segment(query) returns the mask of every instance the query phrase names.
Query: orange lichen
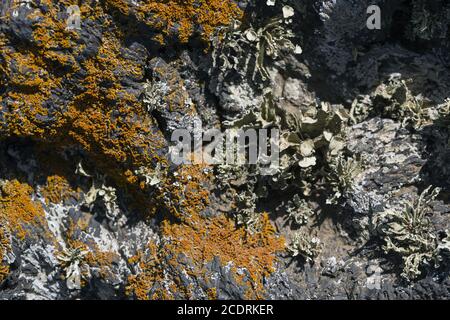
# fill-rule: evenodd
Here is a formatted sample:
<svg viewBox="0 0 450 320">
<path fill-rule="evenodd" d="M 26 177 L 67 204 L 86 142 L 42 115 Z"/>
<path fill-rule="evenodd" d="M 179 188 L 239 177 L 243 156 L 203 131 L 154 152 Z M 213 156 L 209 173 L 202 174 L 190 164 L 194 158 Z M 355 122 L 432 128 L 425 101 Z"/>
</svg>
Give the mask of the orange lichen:
<svg viewBox="0 0 450 320">
<path fill-rule="evenodd" d="M 32 197 L 33 190 L 29 185 L 21 183 L 16 180 L 7 181 L 1 186 L 0 203 L 0 221 L 5 224 L 12 233 L 22 240 L 27 236 L 27 226 L 34 225 L 41 225 L 44 221 L 44 212 L 42 207 L 39 203 L 32 200 L 31 195 Z"/>
<path fill-rule="evenodd" d="M 5 231 L 6 227 L 5 229 L 1 224 L 0 226 L 0 284 L 2 283 L 4 279 L 8 276 L 9 272 L 9 266 L 4 264 L 5 255 L 10 248 L 10 245 L 9 240 Z"/>
<path fill-rule="evenodd" d="M 47 181 L 45 186 L 40 190 L 45 199 L 47 204 L 51 202 L 56 204 L 68 199 L 72 197 L 77 198 L 77 192 L 72 188 L 67 180 L 64 176 L 57 175 L 47 176 Z"/>
<path fill-rule="evenodd" d="M 210 300 L 216 300 L 217 298 L 217 288 L 212 288 L 208 289 L 207 293 L 209 301 Z"/>
<path fill-rule="evenodd" d="M 0 284 L 9 273 L 9 266 L 4 264 L 5 253 L 10 250 L 9 235 L 11 234 L 17 237 L 18 239 L 23 240 L 28 236 L 32 236 L 29 232 L 29 228 L 43 226 L 44 220 L 44 212 L 42 206 L 31 198 L 33 190 L 29 185 L 21 183 L 16 180 L 4 182 L 0 187 Z"/>
<path fill-rule="evenodd" d="M 147 254 L 141 253 L 131 260 L 135 262 L 139 261 L 141 273 L 130 277 L 127 289 L 128 294 L 134 294 L 137 298 L 152 299 L 176 298 L 176 292 L 187 299 L 191 295 L 190 289 L 185 287 L 180 279 L 171 279 L 173 290 L 169 293 L 161 287 L 161 282 L 165 280 L 164 270 L 177 270 L 181 273 L 185 266 L 180 262 L 184 256 L 189 262 L 189 270 L 185 270 L 190 276 L 208 279 L 207 263 L 212 262 L 217 256 L 223 264 L 232 263 L 230 270 L 238 283 L 247 288 L 248 298 L 264 298 L 264 291 L 262 285 L 264 278 L 270 275 L 274 270 L 277 252 L 283 250 L 285 245 L 283 239 L 275 234 L 275 230 L 266 213 L 262 215 L 260 233 L 248 234 L 244 228 L 236 228 L 234 221 L 222 215 L 204 218 L 201 214 L 209 202 L 209 193 L 206 188 L 210 177 L 204 171 L 204 166 L 186 166 L 180 168 L 176 177 L 179 185 L 161 188 L 167 193 L 164 199 L 170 201 L 165 204 L 171 214 L 161 225 L 161 236 L 164 241 L 158 246 L 151 241 L 146 249 Z M 243 268 L 247 271 L 248 279 L 243 277 L 240 273 Z M 175 222 L 170 217 L 178 217 L 181 221 Z M 212 291 L 207 293 L 211 297 Z"/>
<path fill-rule="evenodd" d="M 106 0 L 107 5 L 125 15 L 134 14 L 140 22 L 142 21 L 152 28 L 157 30 L 162 33 L 155 35 L 155 40 L 161 40 L 161 34 L 167 39 L 175 37 L 182 43 L 186 43 L 195 32 L 199 33 L 204 40 L 209 40 L 214 31 L 218 27 L 228 25 L 234 19 L 240 19 L 243 13 L 235 1 L 227 0 L 145 0 L 140 2 L 138 6 L 131 7 L 127 1 L 123 0 Z"/>
<path fill-rule="evenodd" d="M 44 130 L 46 123 L 42 120 L 48 116 L 48 110 L 42 105 L 51 98 L 53 91 L 61 87 L 63 76 L 54 74 L 60 74 L 60 70 L 67 68 L 67 76 L 74 72 L 76 65 L 74 55 L 79 49 L 76 43 L 77 33 L 65 29 L 65 21 L 55 19 L 58 13 L 58 8 L 50 5 L 51 1 L 43 1 L 49 8 L 45 15 L 37 9 L 26 18 L 35 19 L 33 35 L 34 39 L 33 46 L 26 44 L 16 44 L 12 47 L 6 37 L 2 44 L 1 50 L 3 62 L 0 66 L 0 70 L 6 76 L 8 89 L 2 98 L 10 101 L 8 106 L 9 112 L 5 112 L 5 117 L 8 124 L 8 134 L 20 136 L 26 135 L 45 136 L 57 134 L 57 128 L 51 128 Z M 62 54 L 65 50 L 69 54 Z"/>
<path fill-rule="evenodd" d="M 174 224 L 164 223 L 163 228 L 163 234 L 171 240 L 167 250 L 174 253 L 173 263 L 177 263 L 177 255 L 184 255 L 191 259 L 197 269 L 195 273 L 205 272 L 205 262 L 211 262 L 214 257 L 219 257 L 221 262 L 225 264 L 229 262 L 233 262 L 232 271 L 237 279 L 238 277 L 237 268 L 243 268 L 248 271 L 250 278 L 249 289 L 254 298 L 262 298 L 262 280 L 274 271 L 275 253 L 284 249 L 284 241 L 280 238 L 276 237 L 274 229 L 269 220 L 267 215 L 263 215 L 262 232 L 250 236 L 243 228 L 236 229 L 234 222 L 222 216 L 210 219 L 205 219 L 195 216 L 185 224 Z"/>
<path fill-rule="evenodd" d="M 200 212 L 205 209 L 209 202 L 209 193 L 208 188 L 210 184 L 211 175 L 204 172 L 208 168 L 206 167 L 194 165 L 187 165 L 181 167 L 172 175 L 166 178 L 160 185 L 154 199 L 156 203 L 160 203 L 160 207 L 164 208 L 169 213 L 171 217 L 175 217 L 181 219 L 188 218 L 192 215 Z"/>
<path fill-rule="evenodd" d="M 125 57 L 120 29 L 112 27 L 110 31 L 104 33 L 97 54 L 87 58 L 79 58 L 86 46 L 78 43 L 79 35 L 75 30 L 67 30 L 65 20 L 60 18 L 63 9 L 73 4 L 69 1 L 55 1 L 45 0 L 41 2 L 47 7 L 47 11 L 36 10 L 28 16 L 33 20 L 33 38 L 32 45 L 11 44 L 14 40 L 0 33 L 1 55 L 0 72 L 4 74 L 1 80 L 3 86 L 7 88 L 0 98 L 3 103 L 2 110 L 6 125 L 1 129 L 3 137 L 25 137 L 51 145 L 55 148 L 76 145 L 81 146 L 96 164 L 99 170 L 107 174 L 118 184 L 133 190 L 141 189 L 140 185 L 128 186 L 133 180 L 133 170 L 142 166 L 154 167 L 155 163 L 166 161 L 157 153 L 165 143 L 163 136 L 158 130 L 155 122 L 147 113 L 135 95 L 129 93 L 122 80 L 127 77 L 141 81 L 144 76 L 144 65 Z M 72 99 L 60 105 L 49 108 L 44 105 L 59 95 L 63 86 L 71 86 L 69 81 L 78 83 L 82 89 L 74 90 Z M 107 26 L 110 22 L 101 5 L 84 3 L 80 8 L 83 16 L 96 17 Z M 80 79 L 80 70 L 84 70 Z"/>
<path fill-rule="evenodd" d="M 171 112 L 178 112 L 184 116 L 187 115 L 195 115 L 197 112 L 194 104 L 189 102 L 190 98 L 185 86 L 185 82 L 178 72 L 176 67 L 168 63 L 163 63 L 160 59 L 156 58 L 149 63 L 155 66 L 152 70 L 154 79 L 156 78 L 165 83 L 166 91 L 162 97 L 168 110 Z"/>
<path fill-rule="evenodd" d="M 166 160 L 161 151 L 165 146 L 166 142 L 155 121 L 143 107 L 136 93 L 131 93 L 125 83 L 130 79 L 140 82 L 144 82 L 144 62 L 134 61 L 132 52 L 123 45 L 129 31 L 121 25 L 124 19 L 115 19 L 110 16 L 111 10 L 127 16 L 133 15 L 157 32 L 156 37 L 172 37 L 172 30 L 176 29 L 180 42 L 186 42 L 196 29 L 201 29 L 204 38 L 208 38 L 216 27 L 227 24 L 233 19 L 241 17 L 242 12 L 234 1 L 204 0 L 143 1 L 132 7 L 128 1 L 83 2 L 79 4 L 82 20 L 88 18 L 100 21 L 102 36 L 97 52 L 89 56 L 85 55 L 86 46 L 77 31 L 66 29 L 65 9 L 74 3 L 68 0 L 57 1 L 41 0 L 46 10 L 37 9 L 30 11 L 28 18 L 32 21 L 32 40 L 25 45 L 18 44 L 6 33 L 0 32 L 1 57 L 0 72 L 4 75 L 0 80 L 3 87 L 7 88 L 0 98 L 5 125 L 0 129 L 3 137 L 26 137 L 54 147 L 81 146 L 96 166 L 97 170 L 108 175 L 118 186 L 126 189 L 135 196 L 138 204 L 147 203 L 142 195 L 148 191 L 146 187 L 133 172 L 142 167 L 155 168 L 157 162 L 166 167 Z M 185 106 L 188 97 L 183 87 L 182 80 L 179 76 L 169 80 L 170 87 L 175 88 L 167 97 L 168 109 L 183 114 L 191 114 L 195 112 L 194 106 Z M 73 95 L 70 99 L 61 97 L 62 105 L 56 103 L 61 95 Z M 166 70 L 154 70 L 166 75 Z"/>
<path fill-rule="evenodd" d="M 126 294 L 130 296 L 133 295 L 139 300 L 160 299 L 173 299 L 170 293 L 164 290 L 160 290 L 152 294 L 149 292 L 155 284 L 161 283 L 164 279 L 163 270 L 163 260 L 161 260 L 162 256 L 160 256 L 158 246 L 153 242 L 149 242 L 145 254 L 141 251 L 134 256 L 130 258 L 128 262 L 131 264 L 137 264 L 142 272 L 138 275 L 130 275 L 128 278 L 128 283 L 126 289 Z"/>
<path fill-rule="evenodd" d="M 166 270 L 183 268 L 180 260 L 182 256 L 190 260 L 192 269 L 186 270 L 190 276 L 208 278 L 207 264 L 217 257 L 223 265 L 232 262 L 231 271 L 237 281 L 247 288 L 249 297 L 260 298 L 264 296 L 262 282 L 273 270 L 277 252 L 284 248 L 283 239 L 276 236 L 267 215 L 263 215 L 261 233 L 249 234 L 242 228 L 236 229 L 234 222 L 225 216 L 203 217 L 202 214 L 210 203 L 209 190 L 211 179 L 201 166 L 183 166 L 173 175 L 163 177 L 149 200 L 145 192 L 147 187 L 133 172 L 140 167 L 154 168 L 158 162 L 166 169 L 168 161 L 161 155 L 165 140 L 155 121 L 142 106 L 136 93 L 132 93 L 125 83 L 130 79 L 144 83 L 144 65 L 126 56 L 124 29 L 103 10 L 114 10 L 125 16 L 133 15 L 156 32 L 154 39 L 164 43 L 175 36 L 184 44 L 197 32 L 204 39 L 208 39 L 217 27 L 228 24 L 232 19 L 241 18 L 242 12 L 234 1 L 210 0 L 145 0 L 132 7 L 125 0 L 107 0 L 103 2 L 80 3 L 82 18 L 88 17 L 101 21 L 103 29 L 98 51 L 89 56 L 81 56 L 86 45 L 80 44 L 77 32 L 66 29 L 66 21 L 60 18 L 62 11 L 73 3 L 69 1 L 41 0 L 47 10 L 36 10 L 28 16 L 33 21 L 30 43 L 20 45 L 0 30 L 0 74 L 0 84 L 6 89 L 0 97 L 1 106 L 5 124 L 0 130 L 2 137 L 17 137 L 26 138 L 56 147 L 80 146 L 95 164 L 98 171 L 105 173 L 118 185 L 134 195 L 139 206 L 152 212 L 161 211 L 165 217 L 160 230 L 163 241 L 157 244 L 150 242 L 144 251 L 129 260 L 138 264 L 142 272 L 129 278 L 127 293 L 140 298 L 162 298 L 189 297 L 193 288 L 184 285 L 178 275 L 170 281 L 169 288 L 154 285 L 166 281 Z M 27 234 L 27 225 L 34 224 L 44 217 L 42 207 L 32 200 L 32 188 L 15 180 L 5 183 L 0 190 L 0 223 L 5 223 L 10 231 L 23 240 Z M 87 244 L 73 237 L 69 227 L 67 243 L 70 248 L 84 248 L 90 252 L 83 259 L 91 268 L 99 268 L 101 273 L 106 273 L 114 257 L 111 253 L 100 251 L 94 242 Z M 53 173 L 47 179 L 47 183 L 42 192 L 47 201 L 59 202 L 71 193 L 67 176 Z M 169 111 L 193 113 L 193 106 L 185 107 L 186 94 L 178 94 L 184 90 L 181 78 L 176 77 L 168 84 L 176 89 L 168 94 Z M 218 297 L 215 287 L 206 289 L 208 298 Z M 0 266 L 0 278 L 9 270 Z M 242 269 L 249 274 L 247 280 L 239 273 Z M 0 233 L 1 245 L 7 237 Z M 165 74 L 166 70 L 155 69 L 157 73 Z M 62 94 L 63 105 L 56 102 Z M 0 264 L 4 257 L 4 249 L 0 254 Z M 86 228 L 88 223 L 80 222 Z"/>
<path fill-rule="evenodd" d="M 176 270 L 180 273 L 186 271 L 189 276 L 202 278 L 207 282 L 210 276 L 206 265 L 218 257 L 223 265 L 231 263 L 230 271 L 236 282 L 246 289 L 247 298 L 264 298 L 263 280 L 271 274 L 274 270 L 276 259 L 276 252 L 284 250 L 284 240 L 276 236 L 274 229 L 267 216 L 263 216 L 263 230 L 259 233 L 250 235 L 242 228 L 236 229 L 234 222 L 223 216 L 211 218 L 204 218 L 198 215 L 194 215 L 188 221 L 181 223 L 172 223 L 165 221 L 162 227 L 162 236 L 167 240 L 159 247 L 150 241 L 147 255 L 140 254 L 130 261 L 139 261 L 139 266 L 142 272 L 137 275 L 130 276 L 128 280 L 127 293 L 132 294 L 139 299 L 162 299 L 175 298 L 177 294 L 189 299 L 191 292 L 176 275 L 170 280 L 173 289 L 167 292 L 162 285 L 163 281 L 168 281 L 163 270 Z M 208 298 L 214 298 L 218 295 L 215 287 L 207 289 Z M 188 269 L 182 262 L 186 260 L 190 261 Z M 241 274 L 242 269 L 247 273 L 248 278 Z"/>
</svg>

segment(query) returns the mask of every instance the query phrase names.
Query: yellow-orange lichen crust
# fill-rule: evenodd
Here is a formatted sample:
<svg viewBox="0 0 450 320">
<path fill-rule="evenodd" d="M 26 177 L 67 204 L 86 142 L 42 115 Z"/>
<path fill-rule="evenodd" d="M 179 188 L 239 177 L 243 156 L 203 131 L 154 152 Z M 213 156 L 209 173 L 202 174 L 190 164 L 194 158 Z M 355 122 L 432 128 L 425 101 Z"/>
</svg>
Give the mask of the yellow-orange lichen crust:
<svg viewBox="0 0 450 320">
<path fill-rule="evenodd" d="M 47 204 L 52 203 L 57 204 L 69 199 L 72 197 L 76 199 L 78 196 L 77 192 L 70 186 L 69 182 L 65 176 L 55 174 L 47 177 L 47 181 L 44 187 L 40 191 L 45 200 Z"/>
<path fill-rule="evenodd" d="M 243 14 L 242 10 L 237 6 L 237 1 L 229 0 L 144 0 L 139 2 L 139 6 L 130 7 L 129 2 L 125 0 L 106 0 L 107 5 L 125 15 L 134 14 L 138 20 L 144 22 L 150 27 L 161 32 L 155 35 L 155 40 L 164 43 L 166 39 L 175 37 L 182 43 L 186 43 L 195 32 L 198 32 L 204 40 L 209 40 L 214 31 L 217 27 L 227 25 L 234 19 L 241 19 Z"/>
<path fill-rule="evenodd" d="M 32 200 L 33 189 L 28 184 L 17 181 L 18 180 L 5 181 L 1 187 L 0 204 L 0 219 L 15 236 L 22 240 L 26 238 L 27 232 L 26 225 L 42 225 L 45 221 L 44 211 L 40 203 Z"/>
<path fill-rule="evenodd" d="M 197 111 L 193 103 L 187 103 L 190 99 L 189 94 L 185 88 L 185 82 L 178 72 L 176 67 L 164 62 L 160 58 L 156 58 L 150 61 L 150 65 L 152 66 L 153 77 L 158 79 L 166 84 L 166 91 L 163 97 L 167 111 L 178 113 L 184 116 L 188 115 L 193 116 L 197 115 Z M 176 114 L 173 114 L 175 120 L 179 121 L 180 119 L 176 118 Z"/>
<path fill-rule="evenodd" d="M 195 165 L 185 165 L 178 168 L 176 172 L 170 176 L 165 178 L 158 189 L 155 196 L 155 201 L 161 203 L 162 208 L 173 217 L 181 220 L 188 219 L 193 215 L 203 211 L 210 204 L 209 195 L 209 190 L 211 187 L 211 169 L 203 166 Z"/>
<path fill-rule="evenodd" d="M 137 263 L 142 271 L 139 275 L 130 276 L 127 288 L 127 293 L 141 299 L 167 299 L 179 297 L 189 298 L 191 294 L 190 289 L 184 286 L 180 278 L 170 279 L 172 289 L 168 291 L 160 285 L 166 279 L 164 270 L 184 270 L 185 266 L 179 261 L 189 261 L 188 275 L 208 281 L 212 277 L 208 273 L 207 264 L 218 258 L 223 265 L 230 264 L 231 271 L 237 283 L 246 289 L 246 298 L 264 298 L 263 279 L 273 273 L 276 260 L 276 253 L 284 249 L 284 239 L 277 236 L 267 214 L 263 214 L 260 233 L 248 234 L 244 228 L 236 228 L 235 223 L 224 215 L 206 217 L 201 214 L 209 202 L 209 193 L 205 187 L 210 179 L 209 175 L 204 172 L 205 168 L 200 166 L 187 166 L 180 168 L 177 176 L 180 182 L 180 187 L 172 187 L 168 189 L 176 206 L 170 203 L 171 216 L 179 217 L 181 221 L 176 222 L 172 219 L 167 219 L 162 222 L 161 229 L 161 236 L 164 240 L 160 245 L 150 242 L 145 250 L 146 254 L 141 253 L 131 259 L 129 263 Z M 215 298 L 217 293 L 213 283 L 207 293 L 209 298 Z M 241 273 L 242 268 L 247 271 Z"/>
<path fill-rule="evenodd" d="M 166 143 L 155 122 L 138 100 L 123 83 L 126 78 L 144 82 L 144 65 L 127 58 L 125 54 L 123 29 L 117 26 L 107 11 L 113 9 L 126 16 L 133 15 L 159 33 L 155 38 L 162 43 L 176 34 L 180 42 L 185 43 L 199 28 L 203 38 L 208 39 L 216 27 L 228 24 L 232 19 L 240 18 L 242 13 L 234 1 L 212 0 L 193 0 L 141 1 L 139 6 L 132 10 L 126 1 L 114 0 L 84 2 L 80 3 L 82 19 L 92 19 L 101 22 L 101 37 L 98 49 L 91 55 L 85 55 L 85 48 L 77 31 L 66 30 L 66 22 L 60 14 L 74 2 L 69 0 L 40 0 L 46 10 L 35 10 L 27 16 L 32 20 L 32 42 L 20 44 L 0 30 L 0 85 L 7 89 L 0 95 L 0 105 L 3 122 L 0 131 L 0 138 L 16 137 L 28 138 L 53 147 L 79 146 L 91 157 L 99 171 L 106 173 L 120 186 L 130 190 L 147 188 L 133 171 L 141 166 L 154 168 L 157 162 L 166 166 L 166 159 L 159 154 Z M 159 245 L 150 242 L 144 253 L 136 255 L 129 263 L 139 263 L 142 272 L 129 278 L 127 292 L 139 298 L 173 298 L 178 296 L 189 297 L 191 288 L 183 286 L 180 279 L 172 279 L 170 290 L 161 287 L 152 291 L 154 284 L 165 280 L 165 268 L 180 268 L 181 256 L 188 258 L 192 267 L 188 272 L 193 276 L 209 279 L 206 264 L 217 258 L 225 265 L 231 262 L 231 269 L 236 281 L 246 287 L 249 298 L 264 298 L 262 282 L 273 270 L 277 252 L 284 248 L 284 240 L 276 236 L 267 215 L 263 215 L 261 232 L 253 235 L 246 233 L 244 229 L 236 229 L 234 222 L 223 216 L 204 217 L 202 213 L 210 203 L 208 186 L 211 180 L 202 167 L 187 166 L 179 168 L 176 175 L 164 178 L 147 208 L 151 212 L 158 210 L 168 213 L 160 228 L 162 241 Z M 8 245 L 8 232 L 23 240 L 27 234 L 27 225 L 39 225 L 44 219 L 42 207 L 31 199 L 32 187 L 14 180 L 4 183 L 0 197 L 0 220 L 6 231 L 0 229 L 0 281 L 8 272 L 8 267 L 2 265 Z M 67 181 L 57 176 L 50 176 L 43 190 L 46 201 L 61 202 L 71 191 Z M 101 269 L 111 263 L 111 254 L 92 249 L 95 244 L 86 244 L 68 236 L 68 247 L 91 247 L 86 259 L 86 264 Z M 211 286 L 206 295 L 211 298 L 217 297 L 216 289 Z M 249 274 L 247 280 L 240 272 L 243 268 Z M 169 108 L 176 109 L 176 103 Z"/>
<path fill-rule="evenodd" d="M 209 0 L 142 1 L 131 7 L 127 1 L 84 1 L 79 3 L 82 21 L 89 19 L 97 21 L 101 34 L 100 44 L 94 55 L 86 55 L 86 45 L 80 37 L 79 31 L 68 29 L 64 13 L 73 1 L 41 0 L 39 8 L 28 13 L 27 19 L 32 22 L 32 43 L 21 43 L 9 38 L 11 34 L 0 32 L 0 61 L 1 85 L 7 89 L 0 97 L 0 107 L 4 122 L 0 129 L 0 138 L 15 137 L 29 138 L 57 148 L 72 145 L 81 146 L 96 164 L 97 169 L 105 173 L 120 186 L 134 192 L 146 188 L 134 173 L 140 167 L 154 168 L 159 161 L 165 168 L 167 161 L 161 150 L 167 145 L 155 121 L 143 107 L 135 93 L 130 93 L 123 80 L 128 78 L 144 83 L 144 63 L 139 63 L 124 54 L 124 30 L 109 14 L 112 9 L 128 17 L 132 13 L 162 36 L 168 36 L 175 27 L 179 25 L 178 32 L 180 42 L 186 42 L 198 25 L 207 39 L 216 27 L 227 24 L 233 19 L 241 17 L 242 13 L 234 1 Z M 179 111 L 175 102 L 169 108 Z M 179 96 L 175 90 L 172 96 Z"/>
<path fill-rule="evenodd" d="M 4 263 L 5 256 L 7 251 L 10 249 L 10 245 L 9 241 L 8 236 L 5 231 L 6 227 L 5 229 L 3 226 L 0 226 L 0 284 L 2 283 L 4 279 L 8 276 L 9 272 L 9 266 Z"/>
<path fill-rule="evenodd" d="M 121 80 L 127 77 L 139 81 L 143 81 L 144 65 L 125 57 L 121 45 L 123 36 L 120 29 L 113 26 L 110 17 L 105 14 L 100 4 L 93 2 L 91 7 L 87 2 L 81 5 L 82 17 L 95 18 L 102 22 L 105 29 L 97 53 L 87 58 L 81 57 L 86 45 L 79 42 L 80 38 L 76 30 L 66 30 L 66 21 L 60 18 L 63 9 L 73 4 L 71 1 L 58 1 L 42 0 L 41 4 L 47 6 L 47 11 L 36 10 L 27 16 L 33 23 L 32 44 L 12 44 L 13 40 L 0 32 L 2 84 L 7 89 L 0 98 L 4 123 L 0 132 L 2 137 L 24 137 L 50 144 L 54 147 L 73 145 L 81 146 L 96 163 L 99 170 L 105 172 L 121 186 L 128 186 L 137 180 L 132 170 L 143 166 L 154 167 L 157 162 L 165 163 L 165 159 L 159 152 L 165 145 L 165 141 L 155 122 L 144 109 L 136 96 L 127 91 Z M 58 94 L 66 89 L 72 98 L 62 105 L 58 104 Z M 80 89 L 74 89 L 70 83 L 76 83 Z M 80 79 L 80 70 L 84 70 Z M 139 185 L 130 188 L 138 189 Z"/>
<path fill-rule="evenodd" d="M 260 233 L 249 234 L 242 228 L 236 229 L 234 222 L 223 216 L 207 218 L 194 214 L 190 219 L 180 223 L 171 223 L 167 221 L 162 226 L 162 236 L 167 240 L 159 247 L 154 243 L 150 242 L 147 249 L 149 253 L 145 257 L 141 254 L 130 259 L 129 263 L 138 263 L 141 270 L 141 274 L 129 276 L 126 294 L 133 295 L 139 299 L 172 299 L 176 297 L 190 298 L 191 294 L 190 288 L 184 286 L 178 275 L 170 280 L 171 288 L 168 292 L 161 284 L 166 279 L 164 270 L 186 270 L 189 276 L 210 282 L 212 274 L 207 268 L 207 264 L 212 262 L 217 257 L 223 265 L 229 264 L 231 273 L 238 284 L 246 289 L 246 298 L 253 299 L 261 299 L 265 297 L 263 282 L 274 270 L 276 259 L 276 252 L 284 250 L 284 240 L 275 235 L 275 231 L 267 216 L 263 216 L 263 229 Z M 208 298 L 216 298 L 217 293 L 213 283 L 208 283 L 213 287 L 208 290 Z M 189 261 L 188 268 L 181 261 Z"/>
<path fill-rule="evenodd" d="M 33 189 L 28 185 L 15 180 L 3 182 L 0 188 L 0 283 L 7 275 L 9 270 L 9 266 L 2 264 L 6 253 L 10 248 L 9 235 L 13 235 L 20 240 L 24 240 L 28 236 L 34 236 L 29 231 L 31 227 L 46 230 L 42 228 L 45 224 L 45 220 L 43 208 L 39 203 L 32 200 Z"/>
</svg>

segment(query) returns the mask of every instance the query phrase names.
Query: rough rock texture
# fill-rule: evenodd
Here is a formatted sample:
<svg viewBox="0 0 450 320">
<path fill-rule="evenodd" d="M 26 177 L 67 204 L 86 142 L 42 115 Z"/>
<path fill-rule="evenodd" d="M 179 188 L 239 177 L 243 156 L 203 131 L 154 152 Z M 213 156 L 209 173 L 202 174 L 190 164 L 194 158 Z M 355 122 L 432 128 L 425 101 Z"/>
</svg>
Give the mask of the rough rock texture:
<svg viewBox="0 0 450 320">
<path fill-rule="evenodd" d="M 450 5 L 444 0 L 295 0 L 257 1 L 211 0 L 79 1 L 80 29 L 68 29 L 70 1 L 41 0 L 0 2 L 0 299 L 448 299 L 450 291 L 450 71 Z M 266 175 L 264 165 L 176 165 L 170 160 L 171 135 L 180 128 L 196 133 L 198 123 L 205 129 L 277 129 L 281 132 L 280 165 L 269 168 L 273 175 Z M 366 24 L 369 4 L 381 8 L 381 30 L 370 30 Z"/>
</svg>

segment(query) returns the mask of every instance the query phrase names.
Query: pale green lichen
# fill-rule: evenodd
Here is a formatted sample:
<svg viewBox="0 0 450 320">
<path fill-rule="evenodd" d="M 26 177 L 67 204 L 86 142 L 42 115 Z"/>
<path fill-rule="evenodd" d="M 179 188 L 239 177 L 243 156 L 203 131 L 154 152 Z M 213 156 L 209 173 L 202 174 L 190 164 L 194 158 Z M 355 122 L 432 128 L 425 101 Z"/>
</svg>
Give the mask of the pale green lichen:
<svg viewBox="0 0 450 320">
<path fill-rule="evenodd" d="M 363 96 L 359 96 L 353 101 L 350 114 L 352 119 L 355 123 L 363 121 L 369 117 L 378 115 L 395 120 L 400 121 L 403 127 L 407 127 L 415 129 L 420 129 L 425 125 L 431 123 L 436 117 L 431 103 L 421 95 L 414 95 L 409 86 L 413 83 L 413 79 L 403 79 L 401 74 L 392 73 L 386 81 L 380 84 L 370 95 Z"/>
<path fill-rule="evenodd" d="M 236 204 L 237 208 L 236 219 L 236 224 L 239 226 L 244 226 L 249 232 L 254 233 L 258 232 L 261 219 L 261 214 L 256 211 L 256 198 L 257 198 L 255 194 L 248 191 L 241 193 L 237 195 L 237 200 Z"/>
<path fill-rule="evenodd" d="M 328 204 L 334 204 L 338 203 L 339 199 L 347 196 L 349 192 L 353 191 L 356 181 L 357 177 L 362 173 L 363 169 L 361 161 L 357 159 L 350 157 L 346 158 L 341 154 L 332 161 L 330 165 L 330 169 L 326 177 L 330 187 L 331 187 L 333 194 L 327 201 Z"/>
<path fill-rule="evenodd" d="M 66 285 L 69 290 L 80 290 L 82 286 L 82 281 L 86 274 L 90 275 L 89 269 L 89 265 L 85 261 L 85 256 L 90 252 L 81 247 L 77 247 L 73 248 L 66 248 L 61 251 L 56 257 L 60 263 L 61 266 L 65 272 Z"/>
<path fill-rule="evenodd" d="M 310 219 L 314 214 L 314 210 L 312 210 L 310 206 L 306 200 L 302 198 L 296 193 L 292 198 L 292 199 L 288 200 L 287 204 L 281 206 L 278 210 L 282 212 L 284 211 L 287 215 L 287 222 L 290 222 L 296 226 L 300 226 L 307 225 Z"/>
<path fill-rule="evenodd" d="M 299 232 L 294 234 L 290 244 L 288 245 L 287 249 L 291 256 L 295 258 L 298 257 L 302 257 L 305 261 L 309 263 L 313 262 L 316 257 L 321 253 L 322 249 L 322 245 L 320 239 L 316 237 L 311 237 L 303 233 Z"/>
<path fill-rule="evenodd" d="M 300 46 L 295 46 L 292 40 L 295 36 L 291 29 L 288 27 L 289 22 L 284 18 L 275 17 L 261 27 L 248 26 L 244 26 L 238 21 L 234 21 L 230 26 L 225 29 L 223 39 L 218 37 L 213 42 L 213 55 L 214 59 L 213 64 L 213 68 L 218 68 L 224 72 L 228 70 L 245 70 L 252 80 L 257 80 L 258 75 L 262 81 L 269 80 L 270 76 L 265 63 L 266 58 L 276 59 L 280 57 L 283 52 L 292 52 L 301 53 Z"/>
<path fill-rule="evenodd" d="M 402 271 L 401 276 L 407 280 L 414 280 L 421 276 L 424 267 L 433 265 L 441 259 L 440 253 L 440 249 L 443 245 L 434 233 L 430 220 L 427 216 L 430 212 L 430 205 L 440 193 L 440 188 L 433 188 L 430 186 L 422 192 L 418 199 L 412 202 L 404 201 L 402 210 L 389 209 L 376 215 L 374 219 L 377 231 L 384 243 L 381 249 L 387 254 L 394 254 L 401 258 L 402 263 L 401 267 Z"/>
<path fill-rule="evenodd" d="M 141 179 L 146 186 L 150 186 L 152 187 L 158 185 L 164 178 L 164 172 L 161 167 L 161 163 L 158 163 L 155 169 L 150 169 L 145 167 L 141 167 L 137 170 L 134 172 L 137 177 Z"/>
<path fill-rule="evenodd" d="M 92 179 L 92 183 L 91 187 L 85 196 L 83 202 L 88 208 L 92 209 L 96 203 L 101 203 L 103 207 L 105 215 L 108 221 L 111 226 L 115 226 L 119 222 L 120 216 L 120 209 L 118 203 L 117 195 L 117 191 L 114 187 L 106 185 L 106 176 L 98 176 Z"/>
<path fill-rule="evenodd" d="M 450 97 L 443 102 L 443 103 L 438 106 L 438 112 L 439 116 L 437 121 L 435 122 L 439 125 L 447 128 L 447 131 L 450 135 Z M 449 149 L 450 147 L 450 138 L 449 136 L 448 147 Z"/>
</svg>

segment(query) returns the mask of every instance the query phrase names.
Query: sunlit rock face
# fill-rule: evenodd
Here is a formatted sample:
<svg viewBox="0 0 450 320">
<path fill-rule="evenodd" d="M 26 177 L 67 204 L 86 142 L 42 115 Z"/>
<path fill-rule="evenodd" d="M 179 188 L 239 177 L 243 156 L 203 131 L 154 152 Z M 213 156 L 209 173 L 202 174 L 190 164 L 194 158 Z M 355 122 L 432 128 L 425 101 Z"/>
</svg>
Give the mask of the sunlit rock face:
<svg viewBox="0 0 450 320">
<path fill-rule="evenodd" d="M 211 0 L 83 1 L 73 7 L 71 1 L 2 1 L 0 14 L 0 299 L 388 299 L 449 298 L 450 219 L 449 190 L 450 180 L 450 47 L 449 34 L 450 6 L 444 0 L 382 1 Z M 271 165 L 270 175 L 262 164 L 198 163 L 174 163 L 171 153 L 178 142 L 171 138 L 180 130 L 193 138 L 188 145 L 194 145 L 198 135 L 213 129 L 219 131 L 276 129 L 279 134 L 279 161 Z M 271 145 L 271 139 L 257 141 L 257 145 Z"/>
</svg>

